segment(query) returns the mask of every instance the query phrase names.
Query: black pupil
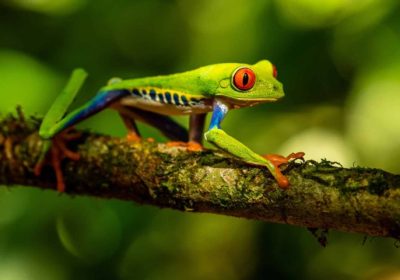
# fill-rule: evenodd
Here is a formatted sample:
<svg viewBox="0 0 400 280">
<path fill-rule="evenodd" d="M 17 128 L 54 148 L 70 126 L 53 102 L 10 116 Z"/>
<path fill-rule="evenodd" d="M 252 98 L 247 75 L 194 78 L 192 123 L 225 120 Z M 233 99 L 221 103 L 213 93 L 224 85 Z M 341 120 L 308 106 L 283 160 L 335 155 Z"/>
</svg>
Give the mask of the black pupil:
<svg viewBox="0 0 400 280">
<path fill-rule="evenodd" d="M 247 73 L 244 73 L 243 76 L 243 85 L 247 85 L 249 78 Z"/>
</svg>

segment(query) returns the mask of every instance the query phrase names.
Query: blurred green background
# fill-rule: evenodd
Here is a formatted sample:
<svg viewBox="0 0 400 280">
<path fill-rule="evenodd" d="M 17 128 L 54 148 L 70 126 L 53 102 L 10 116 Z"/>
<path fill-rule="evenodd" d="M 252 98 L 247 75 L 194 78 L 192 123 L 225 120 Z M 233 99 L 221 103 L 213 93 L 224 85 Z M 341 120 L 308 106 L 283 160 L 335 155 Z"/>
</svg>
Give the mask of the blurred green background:
<svg viewBox="0 0 400 280">
<path fill-rule="evenodd" d="M 371 0 L 359 1 L 337 0 L 318 1 L 308 0 L 203 0 L 199 1 L 175 0 L 106 1 L 72 0 L 1 0 L 0 8 L 0 113 L 12 112 L 19 103 L 27 114 L 43 115 L 58 94 L 72 69 L 79 66 L 88 70 L 90 77 L 77 103 L 88 99 L 113 76 L 125 78 L 173 73 L 219 62 L 241 62 L 252 63 L 267 58 L 276 65 L 287 96 L 280 102 L 230 112 L 223 125 L 225 130 L 260 153 L 306 151 L 306 158 L 336 160 L 347 166 L 358 165 L 375 167 L 399 173 L 400 139 L 400 2 L 395 0 Z M 365 238 L 361 235 L 331 232 L 327 248 L 322 248 L 306 229 L 206 214 L 187 214 L 124 202 L 76 197 L 72 198 L 49 191 L 0 188 L 0 280 L 41 279 L 249 279 L 400 279 L 400 249 L 394 240 L 379 238 Z M 122 123 L 114 112 L 106 111 L 83 123 L 82 127 L 118 136 L 125 135 Z M 144 136 L 165 140 L 154 129 L 141 125 Z"/>
</svg>

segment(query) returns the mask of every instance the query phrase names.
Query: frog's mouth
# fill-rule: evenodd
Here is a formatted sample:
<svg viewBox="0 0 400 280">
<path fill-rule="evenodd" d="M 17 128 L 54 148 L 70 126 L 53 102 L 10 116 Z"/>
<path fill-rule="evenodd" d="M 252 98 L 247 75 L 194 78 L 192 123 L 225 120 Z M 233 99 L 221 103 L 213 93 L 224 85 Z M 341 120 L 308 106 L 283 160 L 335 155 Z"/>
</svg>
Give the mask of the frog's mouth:
<svg viewBox="0 0 400 280">
<path fill-rule="evenodd" d="M 254 106 L 258 104 L 265 103 L 275 102 L 280 98 L 258 98 L 260 99 L 254 98 L 250 99 L 242 98 L 231 98 L 224 96 L 220 96 L 217 98 L 223 100 L 224 103 L 235 109 L 237 108 L 246 107 L 250 107 Z"/>
</svg>

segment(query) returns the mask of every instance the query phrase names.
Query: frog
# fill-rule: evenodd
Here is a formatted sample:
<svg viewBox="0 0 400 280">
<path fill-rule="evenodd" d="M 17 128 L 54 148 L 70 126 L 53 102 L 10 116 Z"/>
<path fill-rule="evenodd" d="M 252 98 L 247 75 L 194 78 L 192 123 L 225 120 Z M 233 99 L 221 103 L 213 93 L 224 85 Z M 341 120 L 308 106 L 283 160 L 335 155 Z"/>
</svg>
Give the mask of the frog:
<svg viewBox="0 0 400 280">
<path fill-rule="evenodd" d="M 221 123 L 229 111 L 246 107 L 250 107 L 263 103 L 279 101 L 285 95 L 282 83 L 277 80 L 277 68 L 269 60 L 262 60 L 254 64 L 236 63 L 221 63 L 204 66 L 196 69 L 174 74 L 129 79 L 113 78 L 82 106 L 70 112 L 67 111 L 75 99 L 87 76 L 86 71 L 80 68 L 74 70 L 67 84 L 48 111 L 41 124 L 39 134 L 44 141 L 43 150 L 34 171 L 38 177 L 46 161 L 49 157 L 56 175 L 58 192 L 65 192 L 65 185 L 61 165 L 63 159 L 79 160 L 80 155 L 68 148 L 68 142 L 80 137 L 79 133 L 72 131 L 75 125 L 92 116 L 106 109 L 112 109 L 117 111 L 127 129 L 127 140 L 134 142 L 142 141 L 142 137 L 137 126 L 137 121 L 143 122 L 157 129 L 171 141 L 166 144 L 172 146 L 180 146 L 194 153 L 203 149 L 203 139 L 225 153 L 248 164 L 266 168 L 272 175 L 280 188 L 286 189 L 290 184 L 287 178 L 280 169 L 281 165 L 295 159 L 303 159 L 304 152 L 292 153 L 286 157 L 276 154 L 261 155 L 255 152 L 239 141 L 225 132 L 221 127 Z M 173 116 L 189 115 L 189 130 L 175 121 Z M 211 113 L 211 118 L 208 129 L 204 132 L 207 113 Z"/>
</svg>

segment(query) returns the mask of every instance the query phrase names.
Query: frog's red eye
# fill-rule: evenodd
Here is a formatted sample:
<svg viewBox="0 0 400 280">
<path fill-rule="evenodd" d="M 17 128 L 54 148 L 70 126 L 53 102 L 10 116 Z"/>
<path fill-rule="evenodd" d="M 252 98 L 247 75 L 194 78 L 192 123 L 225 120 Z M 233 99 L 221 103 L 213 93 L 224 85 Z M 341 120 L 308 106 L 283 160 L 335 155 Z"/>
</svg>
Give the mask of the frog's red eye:
<svg viewBox="0 0 400 280">
<path fill-rule="evenodd" d="M 233 75 L 233 83 L 234 85 L 237 89 L 245 91 L 250 89 L 254 86 L 256 78 L 255 74 L 251 69 L 247 68 L 238 68 Z"/>
<path fill-rule="evenodd" d="M 272 73 L 274 78 L 277 78 L 278 73 L 277 70 L 276 66 L 274 65 L 272 65 L 273 70 Z"/>
</svg>

